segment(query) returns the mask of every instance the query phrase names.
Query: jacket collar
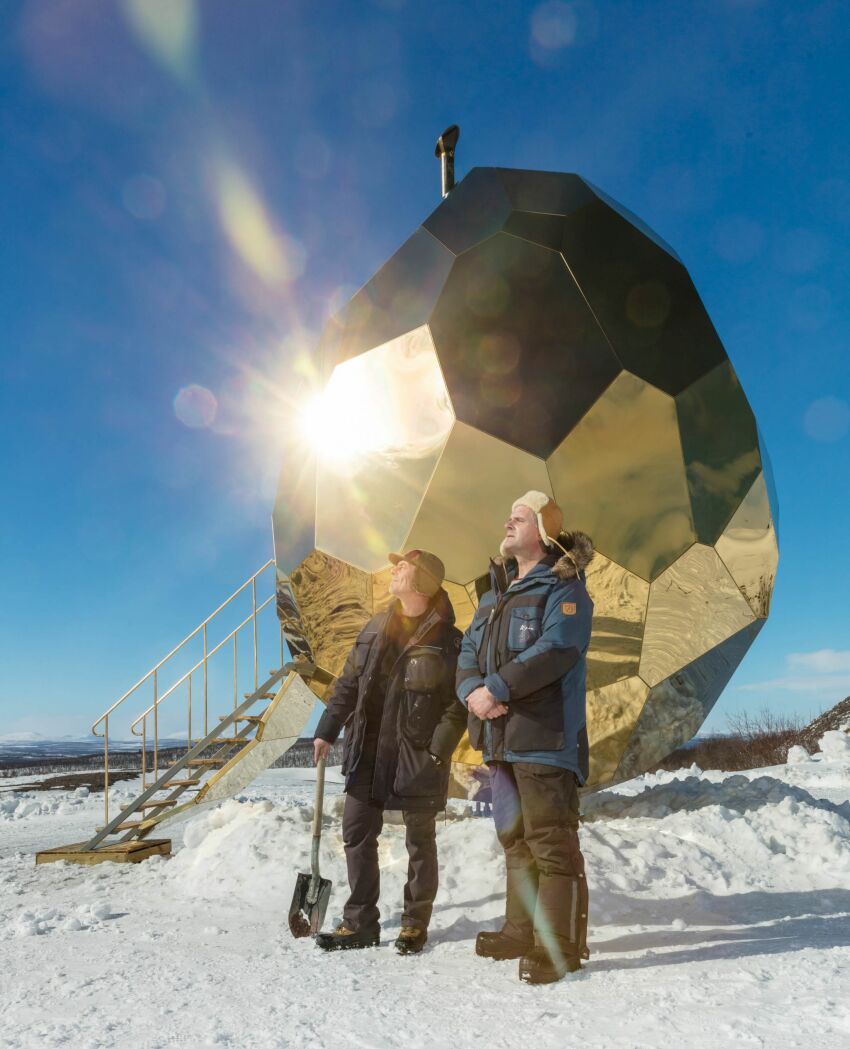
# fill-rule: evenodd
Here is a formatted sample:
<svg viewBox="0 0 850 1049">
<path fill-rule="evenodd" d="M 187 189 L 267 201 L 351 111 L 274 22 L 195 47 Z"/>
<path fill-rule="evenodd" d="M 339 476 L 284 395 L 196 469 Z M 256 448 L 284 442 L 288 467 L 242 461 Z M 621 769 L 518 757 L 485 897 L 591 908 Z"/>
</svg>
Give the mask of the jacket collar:
<svg viewBox="0 0 850 1049">
<path fill-rule="evenodd" d="M 579 531 L 559 534 L 558 542 L 564 554 L 554 553 L 544 556 L 522 579 L 517 581 L 514 590 L 524 587 L 527 581 L 537 584 L 546 583 L 552 585 L 560 581 L 567 581 L 578 578 L 584 581 L 586 567 L 593 558 L 595 553 L 591 538 L 584 533 Z M 502 595 L 517 578 L 517 565 L 515 560 L 501 556 L 491 559 L 490 568 L 491 583 L 497 595 Z"/>
</svg>

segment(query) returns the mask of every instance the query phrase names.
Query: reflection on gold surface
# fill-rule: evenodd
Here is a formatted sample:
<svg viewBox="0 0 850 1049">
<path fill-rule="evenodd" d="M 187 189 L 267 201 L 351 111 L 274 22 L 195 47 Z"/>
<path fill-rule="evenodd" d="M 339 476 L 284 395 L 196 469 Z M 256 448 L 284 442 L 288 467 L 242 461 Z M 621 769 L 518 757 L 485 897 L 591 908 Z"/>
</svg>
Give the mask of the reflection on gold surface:
<svg viewBox="0 0 850 1049">
<path fill-rule="evenodd" d="M 697 543 L 651 585 L 639 675 L 651 686 L 655 685 L 752 622 L 755 616 L 714 549 Z"/>
<path fill-rule="evenodd" d="M 628 779 L 641 773 L 693 738 L 716 702 L 763 625 L 763 620 L 757 620 L 651 689 L 614 779 L 618 781 Z"/>
<path fill-rule="evenodd" d="M 316 665 L 335 677 L 341 673 L 346 658 L 359 632 L 372 615 L 372 583 L 370 575 L 316 549 L 291 575 L 290 581 Z"/>
<path fill-rule="evenodd" d="M 779 556 L 764 476 L 761 472 L 750 490 L 714 547 L 758 618 L 767 618 Z"/>
<path fill-rule="evenodd" d="M 464 632 L 471 622 L 477 606 L 473 602 L 464 586 L 446 580 L 444 586 L 454 609 L 456 620 L 456 627 Z"/>
<path fill-rule="evenodd" d="M 673 562 L 695 539 L 674 399 L 625 371 L 616 378 L 546 462 L 557 502 L 569 509 L 569 516 L 593 537 L 598 550 L 643 579 L 652 580 Z"/>
<path fill-rule="evenodd" d="M 588 591 L 594 603 L 594 610 L 591 642 L 587 657 L 587 689 L 591 691 L 632 676 L 638 673 L 649 590 L 649 584 L 597 552 L 586 571 Z"/>
<path fill-rule="evenodd" d="M 318 455 L 316 490 L 316 546 L 364 570 L 373 572 L 386 563 L 387 552 L 401 549 L 455 419 L 427 325 L 338 365 L 320 399 L 312 407 L 306 419 Z"/>
<path fill-rule="evenodd" d="M 587 693 L 587 724 L 590 747 L 590 773 L 588 779 L 588 786 L 596 786 L 608 781 L 615 772 L 649 692 L 648 686 L 636 676 L 626 680 Z"/>
<path fill-rule="evenodd" d="M 405 545 L 409 548 L 427 549 L 438 553 L 445 565 L 447 578 L 469 582 L 487 570 L 490 557 L 497 551 L 503 535 L 503 526 L 515 498 L 531 489 L 550 493 L 548 474 L 542 460 L 458 421 L 451 433 Z"/>
<path fill-rule="evenodd" d="M 690 494 L 695 531 L 699 541 L 714 545 L 727 523 L 750 489 L 760 470 L 760 453 L 755 419 L 730 362 L 726 359 L 676 397 L 682 445 Z"/>
</svg>

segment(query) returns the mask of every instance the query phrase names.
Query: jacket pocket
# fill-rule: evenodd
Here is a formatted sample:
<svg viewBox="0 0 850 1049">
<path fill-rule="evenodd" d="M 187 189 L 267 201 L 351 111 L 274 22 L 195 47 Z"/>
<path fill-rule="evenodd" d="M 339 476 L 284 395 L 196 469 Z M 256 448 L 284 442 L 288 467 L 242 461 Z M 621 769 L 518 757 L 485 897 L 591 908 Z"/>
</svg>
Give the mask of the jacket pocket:
<svg viewBox="0 0 850 1049">
<path fill-rule="evenodd" d="M 398 759 L 393 787 L 394 794 L 401 798 L 441 797 L 447 792 L 449 770 L 448 766 L 438 767 L 427 751 L 413 745 L 410 740 L 403 737 L 399 741 Z"/>
<path fill-rule="evenodd" d="M 401 707 L 400 735 L 405 736 L 417 747 L 426 748 L 429 744 L 442 712 L 438 691 L 445 673 L 445 664 L 440 650 L 418 649 L 407 657 L 404 670 L 403 686 L 404 690 Z"/>
<path fill-rule="evenodd" d="M 507 647 L 512 652 L 519 652 L 528 648 L 540 638 L 542 631 L 542 619 L 539 609 L 519 607 L 511 610 L 508 628 Z"/>
<path fill-rule="evenodd" d="M 505 731 L 505 748 L 513 752 L 562 750 L 565 745 L 564 704 L 560 681 L 522 699 L 510 704 Z"/>
</svg>

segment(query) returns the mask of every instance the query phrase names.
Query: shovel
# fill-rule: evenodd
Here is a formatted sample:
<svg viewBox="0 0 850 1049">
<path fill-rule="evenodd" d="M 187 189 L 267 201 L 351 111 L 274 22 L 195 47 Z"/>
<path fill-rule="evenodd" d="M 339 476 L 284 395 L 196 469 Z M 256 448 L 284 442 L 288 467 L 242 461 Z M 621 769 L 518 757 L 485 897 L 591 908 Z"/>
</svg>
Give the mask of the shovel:
<svg viewBox="0 0 850 1049">
<path fill-rule="evenodd" d="M 293 897 L 289 912 L 289 927 L 294 937 L 299 938 L 317 934 L 321 929 L 330 899 L 332 884 L 330 880 L 321 878 L 319 867 L 319 850 L 321 837 L 325 768 L 325 758 L 321 757 L 317 765 L 317 772 L 311 857 L 311 873 L 298 873 Z"/>
</svg>

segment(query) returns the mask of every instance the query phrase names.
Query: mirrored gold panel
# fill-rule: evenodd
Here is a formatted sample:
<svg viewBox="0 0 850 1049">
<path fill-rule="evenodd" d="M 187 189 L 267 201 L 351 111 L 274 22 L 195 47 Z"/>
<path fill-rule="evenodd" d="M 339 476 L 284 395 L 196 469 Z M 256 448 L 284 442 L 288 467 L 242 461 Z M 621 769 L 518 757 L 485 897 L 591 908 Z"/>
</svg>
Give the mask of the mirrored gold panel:
<svg viewBox="0 0 850 1049">
<path fill-rule="evenodd" d="M 475 167 L 467 174 L 424 222 L 422 227 L 457 256 L 499 231 L 512 208 L 503 183 L 496 169 Z"/>
<path fill-rule="evenodd" d="M 290 575 L 290 583 L 313 654 L 315 663 L 330 675 L 339 676 L 346 658 L 359 632 L 373 613 L 371 577 L 366 573 L 320 551 L 315 551 Z"/>
<path fill-rule="evenodd" d="M 456 422 L 419 510 L 405 545 L 409 548 L 422 548 L 436 553 L 445 563 L 447 578 L 454 580 L 473 580 L 487 570 L 490 557 L 496 554 L 504 534 L 503 526 L 514 500 L 532 488 L 551 494 L 546 466 L 542 460 L 461 422 Z"/>
<path fill-rule="evenodd" d="M 562 251 L 575 278 L 623 367 L 673 396 L 680 392 L 727 356 L 686 269 L 664 249 L 599 198 L 594 200 L 565 218 L 565 232 Z"/>
<path fill-rule="evenodd" d="M 376 571 L 387 563 L 387 553 L 401 550 L 455 419 L 428 328 L 423 327 L 337 366 L 315 408 L 316 442 L 319 446 L 317 478 L 316 547 L 365 571 Z"/>
<path fill-rule="evenodd" d="M 768 615 L 779 556 L 775 532 L 771 520 L 769 500 L 764 475 L 760 473 L 749 492 L 715 545 L 716 550 L 757 617 L 764 619 Z"/>
<path fill-rule="evenodd" d="M 588 779 L 588 786 L 599 785 L 609 780 L 617 768 L 649 692 L 648 686 L 636 676 L 601 689 L 589 690 L 587 694 L 587 727 L 590 746 L 590 773 Z"/>
<path fill-rule="evenodd" d="M 590 691 L 636 675 L 639 667 L 644 625 L 649 594 L 649 584 L 597 552 L 586 571 L 587 589 L 594 603 L 591 644 L 587 655 L 587 687 Z"/>
<path fill-rule="evenodd" d="M 621 369 L 620 365 L 576 285 L 561 254 L 508 233 L 498 233 L 462 254 L 455 262 L 429 323 L 457 418 L 534 454 L 548 456 Z"/>
<path fill-rule="evenodd" d="M 318 354 L 324 375 L 328 376 L 335 365 L 393 339 L 427 322 L 454 261 L 453 253 L 424 229 L 419 228 L 381 268 L 327 324 L 320 343 Z"/>
<path fill-rule="evenodd" d="M 594 195 L 587 183 L 575 174 L 534 170 L 499 168 L 498 173 L 507 190 L 514 212 L 539 213 L 561 216 L 568 215 L 593 199 Z"/>
<path fill-rule="evenodd" d="M 754 416 L 730 363 L 725 361 L 679 395 L 676 402 L 696 534 L 699 541 L 713 545 L 750 489 L 761 468 L 758 437 Z"/>
<path fill-rule="evenodd" d="M 764 621 L 756 620 L 690 664 L 655 686 L 651 691 L 614 777 L 614 781 L 627 780 L 647 770 L 693 738 L 731 678 L 762 626 Z"/>
<path fill-rule="evenodd" d="M 557 501 L 568 510 L 569 520 L 592 536 L 597 549 L 638 576 L 651 581 L 673 562 L 695 539 L 674 399 L 626 371 L 613 381 L 546 462 Z"/>
<path fill-rule="evenodd" d="M 754 621 L 754 614 L 714 549 L 696 544 L 651 584 L 640 668 L 640 675 L 650 686 L 654 686 Z"/>
</svg>

